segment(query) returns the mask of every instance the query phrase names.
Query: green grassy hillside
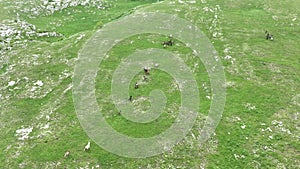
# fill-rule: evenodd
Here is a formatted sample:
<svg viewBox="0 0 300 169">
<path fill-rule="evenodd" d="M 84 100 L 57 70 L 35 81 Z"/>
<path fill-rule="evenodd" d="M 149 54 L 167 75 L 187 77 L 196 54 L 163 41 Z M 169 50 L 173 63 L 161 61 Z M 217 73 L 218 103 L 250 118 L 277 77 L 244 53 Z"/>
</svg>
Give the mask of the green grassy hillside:
<svg viewBox="0 0 300 169">
<path fill-rule="evenodd" d="M 121 0 L 91 1 L 87 4 L 78 4 L 75 0 L 73 4 L 65 2 L 65 6 L 51 5 L 51 1 L 12 1 L 0 1 L 0 144 L 0 168 L 152 168 L 279 168 L 300 168 L 300 126 L 299 122 L 300 110 L 300 17 L 300 1 L 290 0 L 244 0 L 232 1 L 210 0 L 167 0 L 163 1 L 151 0 Z M 209 112 L 211 91 L 210 80 L 202 62 L 193 56 L 193 51 L 180 41 L 176 45 L 165 49 L 181 56 L 184 61 L 193 71 L 199 88 L 200 98 L 200 114 L 195 125 L 187 136 L 172 149 L 160 155 L 143 159 L 134 159 L 117 156 L 104 150 L 89 138 L 82 128 L 77 118 L 72 96 L 72 78 L 79 51 L 90 37 L 105 24 L 136 12 L 160 12 L 173 14 L 189 21 L 198 26 L 211 41 L 218 53 L 224 67 L 226 78 L 226 106 L 221 120 L 213 136 L 203 144 L 199 144 L 199 129 L 203 124 L 203 117 Z M 157 48 L 164 49 L 161 44 L 167 37 L 152 33 L 126 38 L 109 51 L 108 56 L 99 66 L 99 71 L 95 82 L 97 100 L 108 123 L 117 131 L 133 137 L 149 137 L 162 132 L 171 126 L 178 113 L 180 102 L 180 94 L 172 77 L 165 72 L 154 69 L 151 73 L 148 84 L 140 85 L 139 91 L 133 88 L 135 82 L 140 81 L 143 71 L 131 81 L 130 94 L 136 97 L 146 96 L 154 89 L 160 89 L 165 92 L 168 99 L 166 109 L 157 120 L 146 124 L 140 124 L 129 121 L 119 115 L 110 98 L 111 80 L 113 72 L 122 60 L 138 49 Z M 265 40 L 266 29 L 274 35 L 274 41 Z M 137 103 L 137 107 L 143 110 L 149 107 L 148 102 Z M 86 152 L 82 148 L 91 140 L 91 150 Z M 70 156 L 64 157 L 65 151 L 70 151 Z M 193 69 L 196 63 L 198 69 Z"/>
</svg>

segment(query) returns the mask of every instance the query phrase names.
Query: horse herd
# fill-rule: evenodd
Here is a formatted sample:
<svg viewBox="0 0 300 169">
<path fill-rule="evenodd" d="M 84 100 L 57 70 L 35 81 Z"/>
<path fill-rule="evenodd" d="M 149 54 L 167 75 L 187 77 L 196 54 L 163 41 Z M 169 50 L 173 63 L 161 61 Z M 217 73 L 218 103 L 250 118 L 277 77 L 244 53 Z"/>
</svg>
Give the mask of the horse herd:
<svg viewBox="0 0 300 169">
<path fill-rule="evenodd" d="M 168 41 L 164 41 L 162 44 L 164 48 L 168 47 L 169 46 L 173 46 L 174 44 L 174 40 L 172 35 L 170 35 L 168 36 L 169 40 Z M 145 67 L 146 68 L 143 68 L 145 75 L 143 75 L 143 80 L 146 81 L 148 80 L 148 77 L 147 77 L 150 73 L 150 69 Z M 267 31 L 265 31 L 265 34 L 266 40 L 270 40 L 273 41 L 274 39 L 273 35 L 271 34 Z M 89 151 L 90 149 L 90 143 L 89 141 L 85 147 L 84 146 L 84 151 Z M 68 152 L 65 152 L 64 157 L 68 157 L 70 155 L 70 151 L 66 151 Z M 138 89 L 139 88 L 139 84 L 136 82 L 134 86 L 135 89 Z M 128 100 L 131 101 L 133 100 L 133 96 L 131 95 Z M 121 112 L 118 113 L 121 114 Z"/>
</svg>

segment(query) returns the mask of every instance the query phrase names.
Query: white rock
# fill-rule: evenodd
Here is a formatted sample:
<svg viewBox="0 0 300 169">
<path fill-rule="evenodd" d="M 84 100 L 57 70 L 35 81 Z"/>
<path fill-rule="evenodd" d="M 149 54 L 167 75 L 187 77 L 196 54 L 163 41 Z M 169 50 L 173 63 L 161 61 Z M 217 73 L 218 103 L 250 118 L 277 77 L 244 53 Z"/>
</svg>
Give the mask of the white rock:
<svg viewBox="0 0 300 169">
<path fill-rule="evenodd" d="M 9 87 L 13 86 L 17 83 L 14 81 L 10 81 L 8 84 Z"/>
<path fill-rule="evenodd" d="M 90 140 L 84 148 L 84 151 L 90 150 Z"/>
<path fill-rule="evenodd" d="M 223 58 L 227 60 L 228 60 L 232 58 L 230 55 L 227 55 Z"/>
<path fill-rule="evenodd" d="M 35 83 L 33 84 L 41 87 L 43 86 L 43 82 L 40 80 L 39 80 Z"/>
<path fill-rule="evenodd" d="M 236 116 L 236 117 L 233 118 L 235 122 L 236 121 L 241 121 L 241 118 Z"/>
<path fill-rule="evenodd" d="M 16 130 L 16 135 L 18 138 L 18 140 L 24 140 L 29 138 L 29 134 L 32 132 L 33 128 L 34 127 L 29 127 L 31 128 L 24 128 Z"/>
<path fill-rule="evenodd" d="M 272 16 L 273 19 L 277 21 L 278 20 L 278 16 L 274 16 L 276 15 Z"/>
<path fill-rule="evenodd" d="M 178 0 L 178 2 L 182 4 L 183 3 L 185 3 L 181 0 Z"/>
<path fill-rule="evenodd" d="M 216 32 L 214 32 L 212 36 L 215 38 L 217 37 L 218 33 Z"/>
<path fill-rule="evenodd" d="M 81 40 L 84 36 L 85 38 L 85 34 L 80 35 L 78 38 L 77 36 L 77 40 Z"/>
<path fill-rule="evenodd" d="M 65 158 L 69 156 L 70 154 L 69 150 L 68 152 L 67 150 L 64 155 Z"/>
<path fill-rule="evenodd" d="M 235 82 L 227 81 L 224 86 L 225 87 L 234 87 L 235 86 Z"/>
<path fill-rule="evenodd" d="M 31 90 L 29 91 L 34 92 L 35 91 L 37 87 L 33 86 Z"/>
<path fill-rule="evenodd" d="M 46 125 L 40 128 L 42 129 L 48 129 L 50 125 L 48 123 L 46 124 L 44 124 Z"/>
</svg>

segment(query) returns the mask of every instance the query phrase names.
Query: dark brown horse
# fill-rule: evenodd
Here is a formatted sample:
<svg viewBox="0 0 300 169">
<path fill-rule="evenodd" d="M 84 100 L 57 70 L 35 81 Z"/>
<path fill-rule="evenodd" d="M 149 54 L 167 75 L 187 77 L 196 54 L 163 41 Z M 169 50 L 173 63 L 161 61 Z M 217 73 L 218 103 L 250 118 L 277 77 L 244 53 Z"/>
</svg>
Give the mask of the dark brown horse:
<svg viewBox="0 0 300 169">
<path fill-rule="evenodd" d="M 272 35 L 267 31 L 265 31 L 266 39 L 267 40 L 274 40 L 273 35 Z"/>
<path fill-rule="evenodd" d="M 169 40 L 167 41 L 165 41 L 161 44 L 165 47 L 170 46 L 173 46 L 174 42 L 173 37 L 173 35 L 170 35 L 168 36 Z"/>
<path fill-rule="evenodd" d="M 145 68 L 144 67 L 144 71 L 146 75 L 149 75 L 149 69 Z"/>
</svg>

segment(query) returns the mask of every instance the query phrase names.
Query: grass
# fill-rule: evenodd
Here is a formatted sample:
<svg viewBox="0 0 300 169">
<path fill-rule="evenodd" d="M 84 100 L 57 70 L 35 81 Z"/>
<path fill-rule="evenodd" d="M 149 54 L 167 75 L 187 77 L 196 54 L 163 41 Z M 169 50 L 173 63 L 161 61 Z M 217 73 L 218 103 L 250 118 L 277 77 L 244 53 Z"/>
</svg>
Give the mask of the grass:
<svg viewBox="0 0 300 169">
<path fill-rule="evenodd" d="M 167 106 L 164 113 L 156 120 L 152 123 L 142 124 L 136 124 L 117 116 L 118 112 L 110 99 L 111 92 L 110 91 L 111 87 L 110 82 L 106 79 L 111 79 L 113 72 L 121 62 L 122 58 L 126 57 L 137 49 L 145 49 L 153 47 L 162 48 L 161 42 L 166 38 L 164 37 L 149 35 L 142 36 L 138 34 L 138 36 L 127 39 L 111 50 L 108 54 L 110 57 L 106 59 L 101 63 L 96 81 L 96 94 L 98 96 L 98 103 L 102 110 L 109 110 L 106 114 L 104 111 L 104 115 L 109 117 L 114 114 L 114 117 L 108 118 L 108 122 L 119 131 L 123 128 L 125 129 L 127 135 L 133 135 L 137 137 L 148 137 L 160 133 L 168 128 L 172 123 L 177 115 L 178 107 L 180 103 L 180 93 L 178 88 L 174 88 L 173 80 L 167 73 L 154 69 L 149 77 L 148 82 L 142 82 L 142 78 L 144 74 L 142 70 L 132 81 L 129 94 L 133 96 L 134 100 L 138 100 L 142 97 L 149 96 L 150 92 L 155 89 L 159 89 L 163 91 L 168 99 Z M 175 48 L 168 48 L 176 53 L 180 53 L 183 59 L 185 59 L 187 64 L 192 67 L 196 63 L 200 64 L 198 71 L 195 73 L 199 84 L 205 83 L 209 83 L 207 74 L 204 67 L 199 59 L 192 58 L 191 50 L 186 50 L 182 43 L 181 45 Z M 209 110 L 202 108 L 210 102 L 203 101 L 201 108 L 203 113 Z M 134 89 L 135 82 L 142 83 L 138 89 Z M 145 108 L 147 103 L 140 107 Z"/>
<path fill-rule="evenodd" d="M 89 31 L 101 28 L 103 24 L 107 23 L 111 21 L 119 18 L 129 13 L 130 10 L 137 6 L 153 2 L 156 0 L 149 0 L 143 1 L 139 0 L 135 1 L 127 0 L 120 0 L 116 3 L 108 4 L 108 10 L 100 10 L 95 7 L 91 7 L 81 6 L 71 7 L 64 9 L 49 16 L 40 16 L 31 18 L 25 15 L 24 18 L 30 23 L 36 25 L 38 30 L 43 31 L 54 31 L 62 34 L 67 37 L 83 31 Z"/>
<path fill-rule="evenodd" d="M 42 15 L 34 17 L 21 13 L 21 18 L 36 26 L 38 31 L 59 32 L 62 37 L 35 37 L 30 41 L 14 44 L 13 49 L 4 55 L 9 58 L 8 63 L 0 66 L 0 113 L 1 117 L 0 168 L 77 168 L 81 167 L 94 168 L 98 165 L 102 168 L 246 168 L 299 168 L 300 163 L 299 126 L 299 106 L 294 103 L 300 90 L 299 30 L 299 2 L 295 1 L 266 0 L 224 1 L 219 0 L 193 3 L 182 3 L 166 0 L 160 3 L 152 4 L 156 0 L 142 1 L 119 0 L 111 1 L 110 8 L 103 10 L 83 6 L 71 7 L 47 16 Z M 132 159 L 117 156 L 102 149 L 92 142 L 90 152 L 84 152 L 83 148 L 90 139 L 82 129 L 76 115 L 70 86 L 72 82 L 72 73 L 79 51 L 87 39 L 104 24 L 129 14 L 135 11 L 156 11 L 174 14 L 191 21 L 201 29 L 213 43 L 223 63 L 228 84 L 226 105 L 222 119 L 217 128 L 213 137 L 200 146 L 196 138 L 199 134 L 198 127 L 203 126 L 203 116 L 199 116 L 195 125 L 189 134 L 170 151 L 157 156 L 144 159 Z M 141 80 L 142 72 L 134 77 L 129 92 L 137 99 L 143 96 L 148 96 L 150 91 L 157 88 L 163 90 L 168 98 L 167 107 L 160 117 L 151 123 L 143 124 L 134 123 L 120 116 L 109 98 L 111 85 L 110 81 L 113 72 L 122 60 L 137 49 L 162 48 L 161 43 L 167 38 L 160 35 L 147 34 L 127 38 L 109 51 L 108 56 L 101 64 L 96 79 L 96 94 L 99 105 L 104 111 L 107 122 L 117 131 L 135 137 L 149 137 L 162 132 L 174 122 L 180 101 L 180 93 L 176 87 L 172 88 L 173 80 L 171 76 L 159 70 L 152 70 L 149 82 L 141 84 L 139 89 L 133 88 L 135 82 Z M 165 49 L 174 53 L 178 53 L 189 67 L 193 67 L 194 63 L 199 63 L 199 69 L 193 72 L 198 83 L 200 95 L 200 111 L 202 115 L 207 115 L 211 101 L 205 97 L 210 94 L 210 83 L 205 69 L 200 60 L 194 58 L 191 50 L 178 41 L 175 46 Z M 0 3 L 0 20 L 15 18 L 13 2 Z M 34 127 L 27 140 L 20 141 L 16 135 L 16 129 Z M 264 36 L 265 29 L 275 35 L 275 41 L 265 41 Z M 45 84 L 41 88 L 33 84 L 39 79 Z M 137 108 L 145 109 L 150 103 L 142 102 Z M 67 149 L 72 154 L 67 158 L 62 158 Z M 9 81 L 17 81 L 15 86 L 7 87 Z M 215 12 L 205 12 L 204 7 L 209 8 Z M 213 32 L 223 33 L 214 38 Z M 234 59 L 226 59 L 225 55 L 230 55 Z M 31 89 L 36 86 L 34 93 Z M 219 11 L 216 5 L 221 6 Z"/>
</svg>

